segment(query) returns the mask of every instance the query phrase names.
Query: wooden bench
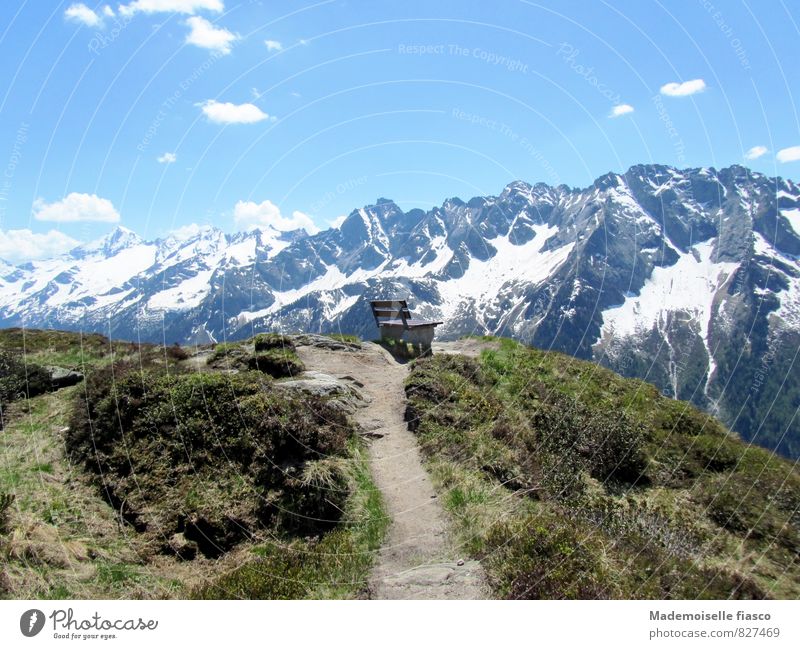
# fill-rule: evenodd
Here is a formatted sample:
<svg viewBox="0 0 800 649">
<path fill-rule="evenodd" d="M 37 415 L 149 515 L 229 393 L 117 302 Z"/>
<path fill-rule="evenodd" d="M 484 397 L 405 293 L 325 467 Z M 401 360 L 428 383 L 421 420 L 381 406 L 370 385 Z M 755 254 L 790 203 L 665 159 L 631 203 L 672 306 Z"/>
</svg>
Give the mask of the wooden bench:
<svg viewBox="0 0 800 649">
<path fill-rule="evenodd" d="M 380 331 L 381 339 L 389 338 L 409 342 L 424 352 L 430 351 L 435 331 L 435 327 L 444 323 L 436 321 L 426 321 L 413 318 L 406 300 L 371 300 L 370 304 L 376 325 Z"/>
</svg>

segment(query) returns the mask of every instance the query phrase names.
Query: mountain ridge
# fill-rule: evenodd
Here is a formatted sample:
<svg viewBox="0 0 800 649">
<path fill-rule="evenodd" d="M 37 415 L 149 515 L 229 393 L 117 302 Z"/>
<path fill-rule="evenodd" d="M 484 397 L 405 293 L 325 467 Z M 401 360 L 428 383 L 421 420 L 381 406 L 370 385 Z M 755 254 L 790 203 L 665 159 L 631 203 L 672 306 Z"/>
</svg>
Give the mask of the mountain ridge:
<svg viewBox="0 0 800 649">
<path fill-rule="evenodd" d="M 446 199 L 440 207 L 404 211 L 388 198 L 352 211 L 339 226 L 316 234 L 253 231 L 231 234 L 206 226 L 184 238 L 146 242 L 127 230 L 115 230 L 85 257 L 32 262 L 5 273 L 0 281 L 0 324 L 96 330 L 115 337 L 167 342 L 205 342 L 244 338 L 265 330 L 356 333 L 369 339 L 377 334 L 364 297 L 408 295 L 417 314 L 446 321 L 438 331 L 445 340 L 472 333 L 501 335 L 599 362 L 626 376 L 645 378 L 670 396 L 687 399 L 717 415 L 744 436 L 791 456 L 800 456 L 800 436 L 790 430 L 800 399 L 800 378 L 793 362 L 800 335 L 800 188 L 793 181 L 768 177 L 739 165 L 682 169 L 656 164 L 635 165 L 623 174 L 608 172 L 583 189 L 513 180 L 497 195 Z"/>
</svg>

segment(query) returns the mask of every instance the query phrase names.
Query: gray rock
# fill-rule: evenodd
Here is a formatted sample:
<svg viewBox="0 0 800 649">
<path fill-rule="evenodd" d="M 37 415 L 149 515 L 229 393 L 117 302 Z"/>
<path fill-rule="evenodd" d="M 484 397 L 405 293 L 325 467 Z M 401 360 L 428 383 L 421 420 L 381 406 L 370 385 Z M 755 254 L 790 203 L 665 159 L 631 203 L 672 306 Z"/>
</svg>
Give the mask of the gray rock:
<svg viewBox="0 0 800 649">
<path fill-rule="evenodd" d="M 345 381 L 324 373 L 316 371 L 308 371 L 303 374 L 301 378 L 282 381 L 275 384 L 275 388 L 290 390 L 298 390 L 313 396 L 337 402 L 345 411 L 351 414 L 358 408 L 366 405 L 369 400 L 359 389 Z"/>
<path fill-rule="evenodd" d="M 46 366 L 46 370 L 51 374 L 51 381 L 53 388 L 58 389 L 74 385 L 80 382 L 84 379 L 84 375 L 82 373 L 57 366 Z"/>
<path fill-rule="evenodd" d="M 296 346 L 311 346 L 316 348 L 325 349 L 333 351 L 357 351 L 363 348 L 360 343 L 347 342 L 334 339 L 327 336 L 312 334 L 300 334 L 291 336 L 291 338 Z"/>
</svg>

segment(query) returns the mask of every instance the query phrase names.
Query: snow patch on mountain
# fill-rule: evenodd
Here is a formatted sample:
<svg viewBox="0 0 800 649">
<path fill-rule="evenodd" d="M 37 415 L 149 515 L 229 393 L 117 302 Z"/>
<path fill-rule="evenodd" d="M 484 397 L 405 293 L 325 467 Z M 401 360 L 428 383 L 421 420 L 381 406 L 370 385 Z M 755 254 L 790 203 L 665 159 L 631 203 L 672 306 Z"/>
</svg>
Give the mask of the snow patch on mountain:
<svg viewBox="0 0 800 649">
<path fill-rule="evenodd" d="M 787 219 L 787 220 L 796 234 L 800 235 L 800 208 L 795 208 L 793 209 L 783 209 L 780 211 L 782 216 Z"/>
<path fill-rule="evenodd" d="M 198 272 L 194 275 L 185 279 L 176 285 L 154 294 L 147 302 L 147 308 L 156 310 L 163 309 L 186 310 L 197 307 L 208 294 L 210 286 L 210 280 L 214 273 L 214 269 L 207 269 Z"/>
<path fill-rule="evenodd" d="M 508 236 L 502 236 L 486 241 L 498 252 L 485 262 L 472 257 L 462 276 L 439 284 L 439 292 L 443 299 L 441 307 L 442 318 L 446 319 L 452 316 L 465 300 L 474 300 L 475 304 L 483 308 L 490 308 L 496 301 L 501 290 L 509 285 L 518 284 L 537 285 L 552 275 L 567 259 L 575 244 L 572 242 L 548 251 L 543 250 L 547 240 L 558 231 L 557 227 L 543 224 L 533 226 L 535 237 L 521 246 L 511 242 Z"/>
<path fill-rule="evenodd" d="M 709 376 L 714 372 L 714 362 L 708 336 L 714 303 L 720 289 L 738 267 L 738 263 L 713 261 L 714 242 L 710 240 L 694 246 L 687 252 L 680 255 L 678 261 L 669 267 L 655 267 L 638 295 L 628 296 L 621 305 L 607 309 L 602 313 L 603 321 L 600 339 L 612 342 L 616 339 L 646 334 L 654 325 L 662 329 L 674 314 L 687 314 L 697 326 L 709 356 Z"/>
</svg>

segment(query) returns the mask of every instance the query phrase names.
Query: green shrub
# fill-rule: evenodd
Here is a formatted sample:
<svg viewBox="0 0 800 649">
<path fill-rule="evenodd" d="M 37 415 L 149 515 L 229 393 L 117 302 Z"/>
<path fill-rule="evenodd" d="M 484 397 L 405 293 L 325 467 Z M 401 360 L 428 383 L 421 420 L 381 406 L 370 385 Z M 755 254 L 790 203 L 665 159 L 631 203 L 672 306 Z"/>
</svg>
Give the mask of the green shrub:
<svg viewBox="0 0 800 649">
<path fill-rule="evenodd" d="M 748 448 L 742 455 L 736 472 L 707 478 L 703 483 L 702 498 L 706 505 L 709 517 L 716 523 L 730 532 L 754 541 L 761 546 L 769 547 L 776 544 L 785 548 L 797 557 L 800 553 L 800 477 L 767 452 L 757 448 Z"/>
<path fill-rule="evenodd" d="M 176 342 L 172 345 L 165 348 L 165 353 L 168 358 L 177 361 L 181 361 L 186 360 L 190 357 L 189 353 Z"/>
<path fill-rule="evenodd" d="M 536 515 L 509 522 L 499 522 L 490 530 L 487 541 L 486 558 L 495 581 L 494 586 L 502 597 L 513 599 L 602 599 L 619 596 L 619 590 L 601 563 L 602 549 L 591 534 L 574 526 L 568 519 L 547 515 Z"/>
<path fill-rule="evenodd" d="M 381 496 L 372 480 L 364 451 L 356 442 L 351 442 L 352 457 L 347 462 L 347 479 L 352 482 L 351 495 L 346 503 L 343 521 L 338 528 L 317 539 L 283 541 L 277 538 L 274 542 L 254 548 L 255 557 L 242 563 L 229 572 L 196 589 L 191 596 L 202 599 L 264 599 L 335 598 L 352 597 L 355 592 L 365 587 L 375 553 L 382 544 L 389 521 L 385 513 Z M 304 479 L 327 484 L 338 479 L 342 472 L 342 461 L 336 459 L 316 461 L 305 473 Z"/>
<path fill-rule="evenodd" d="M 10 519 L 11 507 L 16 497 L 12 494 L 0 493 L 0 535 L 6 535 L 9 531 L 8 523 Z"/>
<path fill-rule="evenodd" d="M 348 488 L 340 481 L 335 488 L 304 479 L 304 470 L 311 461 L 344 455 L 352 428 L 340 411 L 318 399 L 288 395 L 265 389 L 270 380 L 257 371 L 233 374 L 168 372 L 161 368 L 137 369 L 134 365 L 119 363 L 89 374 L 85 394 L 76 398 L 65 443 L 73 458 L 88 465 L 110 501 L 130 523 L 155 541 L 181 535 L 207 556 L 217 556 L 260 529 L 277 526 L 303 535 L 331 529 L 339 519 Z"/>
<path fill-rule="evenodd" d="M 206 362 L 210 365 L 217 365 L 220 361 L 229 360 L 235 361 L 237 358 L 248 356 L 247 352 L 240 343 L 219 343 L 214 346 L 213 352 L 208 357 Z"/>
<path fill-rule="evenodd" d="M 295 344 L 289 336 L 277 333 L 264 333 L 256 335 L 253 340 L 255 351 L 258 352 L 279 349 L 283 350 L 288 349 L 293 351 L 295 348 Z"/>
<path fill-rule="evenodd" d="M 335 590 L 344 587 L 350 589 L 354 584 L 341 578 L 337 569 L 344 563 L 371 563 L 371 556 L 358 548 L 346 530 L 334 530 L 318 541 L 298 542 L 283 546 L 277 544 L 259 547 L 259 556 L 247 562 L 209 584 L 196 590 L 193 594 L 194 599 L 302 599 L 312 597 L 321 587 Z"/>
<path fill-rule="evenodd" d="M 289 348 L 271 348 L 266 351 L 258 352 L 248 360 L 248 365 L 250 369 L 255 369 L 266 373 L 275 378 L 279 378 L 295 376 L 301 373 L 305 370 L 305 366 L 294 351 Z"/>
<path fill-rule="evenodd" d="M 572 397 L 553 392 L 546 394 L 542 391 L 542 400 L 546 399 L 532 414 L 532 423 L 542 450 L 549 456 L 551 469 L 556 473 L 554 486 L 565 489 L 568 494 L 579 487 L 581 470 L 585 470 L 594 478 L 603 482 L 611 480 L 633 485 L 640 481 L 646 468 L 647 459 L 643 451 L 644 433 L 643 427 L 624 414 L 588 409 Z"/>
<path fill-rule="evenodd" d="M 42 367 L 34 363 L 26 363 L 20 355 L 7 352 L 0 350 L 0 404 L 4 405 L 16 399 L 23 398 L 30 398 L 48 391 L 52 388 L 50 373 Z"/>
</svg>

